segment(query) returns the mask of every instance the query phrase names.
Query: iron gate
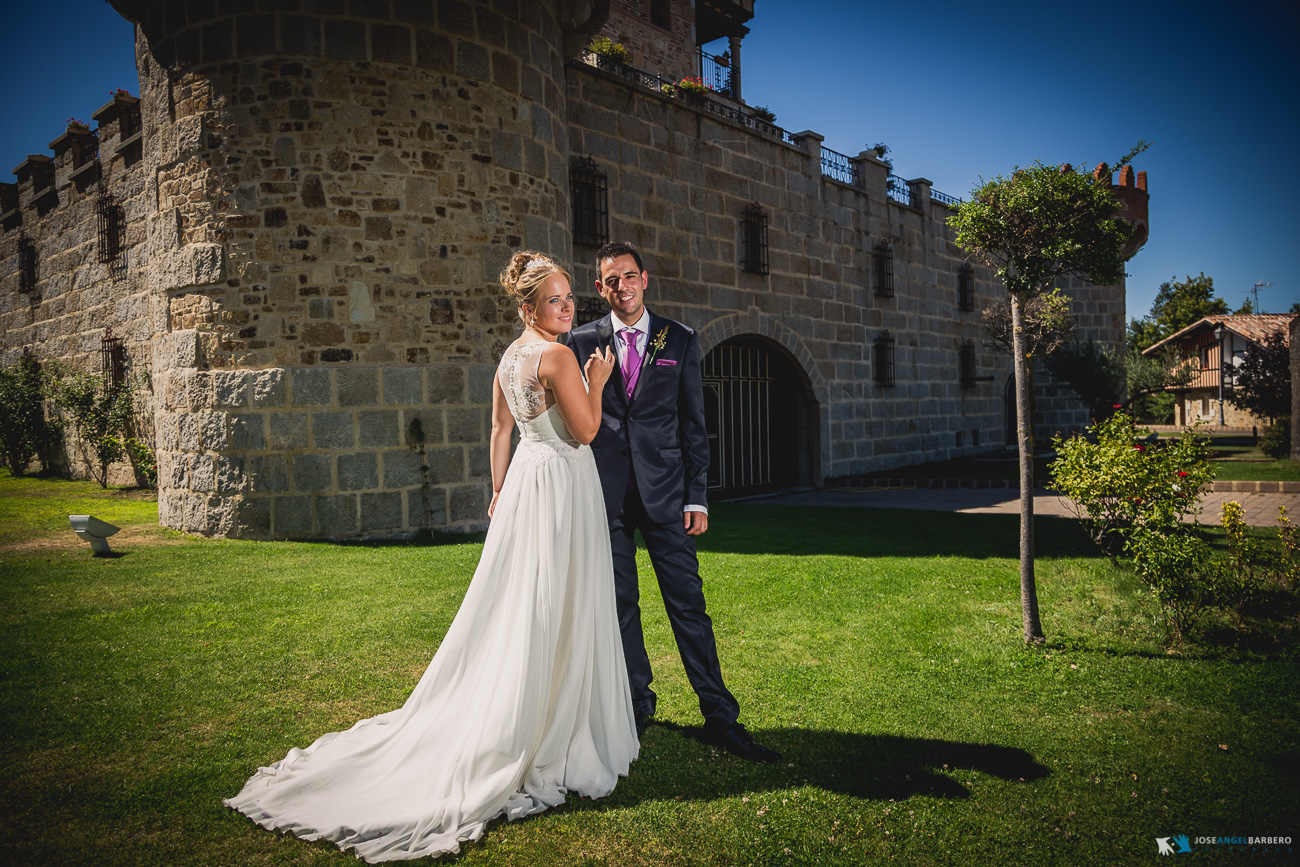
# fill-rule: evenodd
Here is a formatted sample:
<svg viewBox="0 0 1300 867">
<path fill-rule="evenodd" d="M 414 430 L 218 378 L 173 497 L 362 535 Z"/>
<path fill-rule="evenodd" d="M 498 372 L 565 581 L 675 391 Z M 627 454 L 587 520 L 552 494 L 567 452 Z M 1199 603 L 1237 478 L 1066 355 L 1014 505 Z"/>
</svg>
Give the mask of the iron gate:
<svg viewBox="0 0 1300 867">
<path fill-rule="evenodd" d="M 768 486 L 773 483 L 772 470 L 770 412 L 774 380 L 769 352 L 759 346 L 729 343 L 714 348 L 703 360 L 702 374 L 705 397 L 706 425 L 710 449 L 709 488 L 731 490 Z"/>
</svg>

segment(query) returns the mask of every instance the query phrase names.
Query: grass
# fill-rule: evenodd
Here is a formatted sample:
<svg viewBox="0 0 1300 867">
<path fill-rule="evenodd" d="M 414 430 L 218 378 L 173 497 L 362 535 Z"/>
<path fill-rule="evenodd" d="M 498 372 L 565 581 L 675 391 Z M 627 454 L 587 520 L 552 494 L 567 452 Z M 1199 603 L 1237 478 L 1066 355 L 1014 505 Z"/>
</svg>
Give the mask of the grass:
<svg viewBox="0 0 1300 867">
<path fill-rule="evenodd" d="M 1268 458 L 1248 437 L 1212 437 L 1211 442 L 1211 460 L 1217 472 L 1216 479 L 1239 481 L 1300 481 L 1300 464 L 1292 460 Z M 1014 453 L 998 453 L 984 456 L 962 457 L 940 462 L 932 462 L 876 473 L 878 478 L 1000 480 L 1015 481 L 1019 478 L 1018 460 Z M 1052 458 L 1035 458 L 1034 477 L 1037 484 L 1049 484 Z"/>
<path fill-rule="evenodd" d="M 1096 554 L 1073 522 L 1045 519 L 1038 523 L 1038 575 L 1048 646 L 1028 649 L 1020 641 L 1014 517 L 719 504 L 700 549 L 725 674 L 755 735 L 786 754 L 786 766 L 756 766 L 715 752 L 697 741 L 700 720 L 651 579 L 642 586 L 662 724 L 650 728 L 630 776 L 604 801 L 579 801 L 519 823 L 498 822 L 456 861 L 468 865 L 1098 864 L 1151 863 L 1157 836 L 1295 835 L 1300 809 L 1300 666 L 1294 652 L 1261 655 L 1190 648 L 1179 656 L 1162 651 L 1155 607 L 1130 577 Z M 101 492 L 86 483 L 10 479 L 0 473 L 0 739 L 0 861 L 9 864 L 354 864 L 330 845 L 275 836 L 220 806 L 255 768 L 322 734 L 400 705 L 426 665 L 458 605 L 480 551 L 479 543 L 379 547 L 200 540 L 158 530 L 152 503 L 131 492 Z M 95 559 L 66 526 L 66 513 L 85 511 L 121 524 L 117 559 Z M 1233 853 L 1233 864 L 1289 863 L 1295 855 L 1277 850 Z"/>
<path fill-rule="evenodd" d="M 1217 471 L 1216 479 L 1224 480 L 1261 481 L 1300 481 L 1300 464 L 1293 460 L 1269 458 L 1247 438 L 1213 438 L 1211 442 L 1211 460 Z"/>
</svg>

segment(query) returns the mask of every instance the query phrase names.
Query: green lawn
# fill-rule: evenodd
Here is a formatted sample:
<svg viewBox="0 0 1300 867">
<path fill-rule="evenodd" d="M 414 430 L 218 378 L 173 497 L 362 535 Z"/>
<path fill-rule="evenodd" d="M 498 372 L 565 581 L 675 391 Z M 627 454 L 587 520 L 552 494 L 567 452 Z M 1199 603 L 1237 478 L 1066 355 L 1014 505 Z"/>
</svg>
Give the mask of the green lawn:
<svg viewBox="0 0 1300 867">
<path fill-rule="evenodd" d="M 1162 649 L 1155 607 L 1129 576 L 1095 554 L 1072 521 L 1039 520 L 1038 570 L 1048 647 L 1029 650 L 1020 641 L 1014 517 L 718 504 L 700 555 L 725 672 L 753 732 L 786 755 L 785 766 L 756 766 L 712 751 L 695 739 L 700 722 L 651 579 L 642 586 L 663 724 L 650 728 L 630 775 L 607 800 L 581 801 L 518 823 L 494 822 L 482 843 L 466 847 L 456 863 L 505 865 L 1066 864 L 1151 864 L 1158 836 L 1300 835 L 1300 656 Z M 414 684 L 455 612 L 480 550 L 478 543 L 378 547 L 199 540 L 157 529 L 153 504 L 132 493 L 103 493 L 85 483 L 9 479 L 0 473 L 0 695 L 1 864 L 355 864 L 331 846 L 276 836 L 221 806 L 255 768 L 361 717 L 398 707 Z M 70 511 L 87 511 L 123 525 L 116 559 L 94 559 L 66 525 Z M 1214 852 L 1224 864 L 1291 864 L 1294 852 Z"/>
<path fill-rule="evenodd" d="M 1256 446 L 1241 438 L 1221 440 L 1213 439 L 1211 445 L 1211 459 L 1217 470 L 1217 479 L 1251 481 L 1300 481 L 1300 464 L 1295 461 L 1274 459 L 1267 456 Z"/>
<path fill-rule="evenodd" d="M 1211 438 L 1211 461 L 1216 469 L 1216 479 L 1251 481 L 1300 481 L 1300 463 L 1290 460 L 1278 460 L 1267 457 L 1256 446 L 1249 444 L 1249 438 L 1234 437 L 1230 438 Z M 946 461 L 925 463 L 886 471 L 875 474 L 878 478 L 913 479 L 959 479 L 1016 481 L 1019 477 L 1018 460 L 1014 454 L 1002 454 L 956 458 Z M 1036 458 L 1034 473 L 1036 484 L 1050 483 L 1051 458 Z"/>
</svg>

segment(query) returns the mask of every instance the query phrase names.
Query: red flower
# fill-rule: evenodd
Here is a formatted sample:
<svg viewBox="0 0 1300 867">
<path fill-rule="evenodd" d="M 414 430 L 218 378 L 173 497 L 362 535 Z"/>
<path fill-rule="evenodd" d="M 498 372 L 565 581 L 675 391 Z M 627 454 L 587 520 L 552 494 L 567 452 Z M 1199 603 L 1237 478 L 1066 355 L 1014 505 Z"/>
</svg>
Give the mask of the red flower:
<svg viewBox="0 0 1300 867">
<path fill-rule="evenodd" d="M 1181 478 L 1184 478 L 1188 476 L 1188 473 L 1184 471 L 1179 471 L 1177 475 Z"/>
<path fill-rule="evenodd" d="M 1136 450 L 1140 452 L 1145 451 L 1145 446 L 1141 444 L 1137 444 L 1134 446 L 1135 450 Z"/>
<path fill-rule="evenodd" d="M 1124 405 L 1120 404 L 1116 404 L 1111 408 L 1118 409 L 1122 409 Z"/>
</svg>

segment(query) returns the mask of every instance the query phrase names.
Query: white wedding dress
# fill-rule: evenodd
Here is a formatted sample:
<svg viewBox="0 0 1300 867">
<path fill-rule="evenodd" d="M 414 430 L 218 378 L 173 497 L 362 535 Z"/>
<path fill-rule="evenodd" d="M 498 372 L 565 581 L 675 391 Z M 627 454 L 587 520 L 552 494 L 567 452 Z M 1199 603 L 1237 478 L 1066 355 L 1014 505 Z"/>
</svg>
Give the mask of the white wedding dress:
<svg viewBox="0 0 1300 867">
<path fill-rule="evenodd" d="M 599 478 L 591 451 L 571 438 L 555 406 L 548 406 L 536 373 L 545 343 L 511 344 L 496 372 L 521 436 L 498 499 L 479 563 L 460 609 L 423 677 L 402 708 L 357 723 L 347 731 L 330 733 L 255 774 L 227 804 L 265 828 L 288 832 L 307 840 L 327 839 L 373 863 L 458 852 L 460 842 L 480 839 L 487 823 L 500 815 L 514 820 L 562 803 L 568 791 L 595 798 L 609 794 L 639 750 L 616 612 L 610 544 Z"/>
</svg>

